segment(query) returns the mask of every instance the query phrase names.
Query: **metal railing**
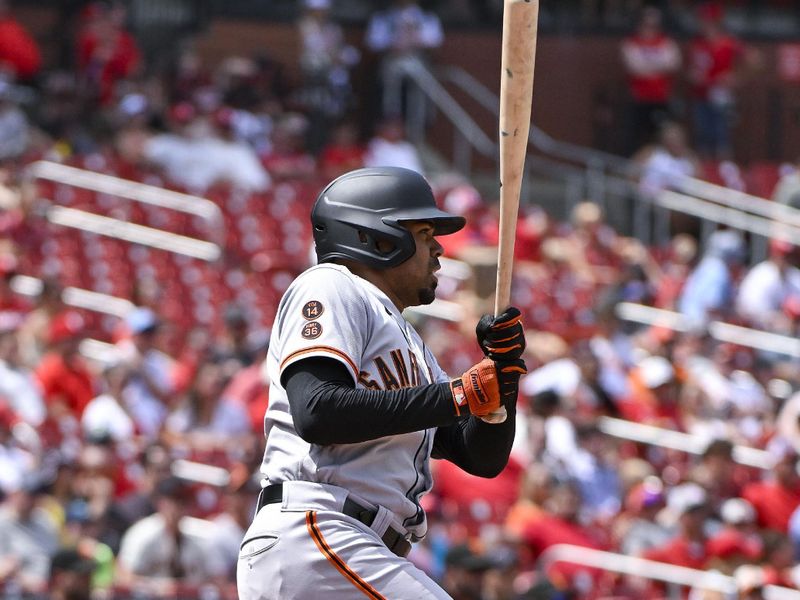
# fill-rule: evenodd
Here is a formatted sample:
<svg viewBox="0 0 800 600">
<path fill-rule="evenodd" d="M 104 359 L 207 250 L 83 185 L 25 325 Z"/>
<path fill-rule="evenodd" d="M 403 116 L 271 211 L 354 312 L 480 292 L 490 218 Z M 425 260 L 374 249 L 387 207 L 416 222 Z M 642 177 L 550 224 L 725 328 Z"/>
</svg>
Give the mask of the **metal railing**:
<svg viewBox="0 0 800 600">
<path fill-rule="evenodd" d="M 154 248 L 210 262 L 218 260 L 222 254 L 218 244 L 157 229 L 91 213 L 81 210 L 54 205 L 50 205 L 45 212 L 46 218 L 51 223 Z"/>
<path fill-rule="evenodd" d="M 61 299 L 66 305 L 123 318 L 134 308 L 133 303 L 126 299 L 76 287 L 66 287 L 62 292 Z M 10 284 L 13 291 L 19 294 L 34 297 L 41 293 L 43 282 L 39 279 L 24 275 L 16 275 L 11 280 Z"/>
<path fill-rule="evenodd" d="M 634 235 L 645 243 L 666 242 L 670 233 L 667 211 L 674 211 L 698 217 L 702 220 L 704 237 L 717 225 L 731 226 L 755 234 L 749 242 L 751 261 L 761 260 L 766 253 L 766 239 L 771 236 L 796 242 L 795 232 L 781 232 L 781 228 L 800 228 L 800 211 L 756 196 L 690 177 L 676 180 L 674 190 L 650 199 L 640 193 L 636 182 L 639 166 L 622 156 L 554 139 L 532 123 L 529 138 L 530 149 L 537 151 L 526 158 L 526 175 L 523 181 L 523 202 L 531 196 L 524 183 L 535 172 L 564 183 L 567 208 L 586 197 L 609 209 L 611 200 L 631 199 L 633 215 L 631 227 Z M 441 82 L 451 83 L 495 117 L 499 114 L 499 99 L 495 93 L 462 68 L 449 66 L 437 70 L 438 79 L 425 64 L 418 60 L 405 62 L 401 67 L 403 75 L 417 87 L 409 92 L 416 99 L 408 104 L 407 122 L 410 131 L 424 136 L 429 112 L 416 96 L 423 94 L 452 125 L 454 130 L 453 165 L 465 175 L 471 175 L 473 152 L 496 161 L 498 155 L 497 142 L 482 131 L 475 121 L 456 101 Z"/>
<path fill-rule="evenodd" d="M 597 424 L 599 430 L 607 435 L 618 438 L 650 445 L 677 450 L 688 454 L 699 455 L 703 454 L 712 439 L 705 436 L 695 435 L 621 419 L 609 417 L 599 417 Z M 765 450 L 741 445 L 735 445 L 733 451 L 733 460 L 740 464 L 766 470 L 771 469 L 775 463 L 775 457 Z"/>
<path fill-rule="evenodd" d="M 739 586 L 734 578 L 715 571 L 705 571 L 604 551 L 567 544 L 557 544 L 546 549 L 539 558 L 539 566 L 544 572 L 555 563 L 562 562 L 586 566 L 592 568 L 665 583 L 675 587 L 686 587 L 722 593 L 731 598 L 737 597 Z M 800 591 L 774 585 L 765 585 L 762 592 L 764 600 L 800 600 Z M 681 597 L 676 591 L 673 597 Z"/>
<path fill-rule="evenodd" d="M 44 198 L 49 204 L 45 212 L 46 219 L 52 223 L 196 258 L 210 262 L 218 260 L 225 241 L 225 232 L 223 216 L 220 208 L 214 203 L 202 197 L 181 193 L 134 181 L 48 161 L 37 161 L 26 167 L 24 176 L 29 181 L 43 180 L 145 204 L 194 216 L 204 221 L 211 241 L 202 240 L 170 232 L 80 210 L 56 205 L 51 198 Z"/>
<path fill-rule="evenodd" d="M 795 358 L 800 358 L 800 339 L 793 337 L 756 329 L 748 328 L 719 321 L 711 321 L 706 328 L 710 336 L 719 341 L 731 343 L 763 351 L 786 355 Z M 646 325 L 658 326 L 680 332 L 686 332 L 691 330 L 692 326 L 689 320 L 681 313 L 634 303 L 622 302 L 615 306 L 616 315 L 621 319 Z"/>
</svg>

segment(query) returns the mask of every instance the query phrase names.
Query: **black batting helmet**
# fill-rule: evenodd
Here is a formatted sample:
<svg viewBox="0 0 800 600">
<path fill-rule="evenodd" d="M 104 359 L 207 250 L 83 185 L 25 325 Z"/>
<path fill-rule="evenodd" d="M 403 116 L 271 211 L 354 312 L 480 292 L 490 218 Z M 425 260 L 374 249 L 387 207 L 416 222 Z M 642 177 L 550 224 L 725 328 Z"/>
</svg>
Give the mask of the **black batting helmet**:
<svg viewBox="0 0 800 600">
<path fill-rule="evenodd" d="M 465 226 L 465 219 L 438 209 L 431 188 L 423 177 L 415 171 L 396 167 L 379 167 L 354 170 L 339 177 L 326 186 L 319 195 L 311 212 L 311 218 L 317 257 L 320 263 L 331 262 L 337 259 L 351 259 L 377 269 L 384 269 L 399 265 L 415 253 L 416 247 L 412 233 L 401 224 L 408 221 L 428 221 L 434 224 L 434 235 L 452 234 Z M 389 241 L 393 247 L 384 253 L 377 248 L 378 241 Z"/>
</svg>

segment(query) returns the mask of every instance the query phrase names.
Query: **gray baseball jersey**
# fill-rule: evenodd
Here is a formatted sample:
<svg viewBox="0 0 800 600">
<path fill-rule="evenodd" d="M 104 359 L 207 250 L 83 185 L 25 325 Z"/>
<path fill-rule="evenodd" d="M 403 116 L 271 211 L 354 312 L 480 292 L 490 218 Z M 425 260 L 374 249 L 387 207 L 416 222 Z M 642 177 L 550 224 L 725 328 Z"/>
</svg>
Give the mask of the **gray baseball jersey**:
<svg viewBox="0 0 800 600">
<path fill-rule="evenodd" d="M 430 490 L 432 482 L 429 466 L 435 428 L 358 443 L 320 446 L 307 443 L 295 432 L 285 389 L 281 386 L 281 375 L 288 365 L 307 357 L 327 357 L 339 361 L 347 367 L 357 387 L 371 389 L 392 389 L 448 381 L 447 376 L 424 345 L 419 335 L 403 317 L 384 292 L 339 264 L 323 264 L 311 268 L 299 276 L 285 293 L 277 311 L 267 362 L 270 385 L 270 402 L 265 418 L 266 447 L 262 470 L 267 483 L 302 481 L 339 486 L 350 492 L 353 497 L 389 510 L 394 526 L 411 534 L 412 539 L 420 539 L 426 531 L 425 515 L 419 504 L 420 497 Z"/>
</svg>

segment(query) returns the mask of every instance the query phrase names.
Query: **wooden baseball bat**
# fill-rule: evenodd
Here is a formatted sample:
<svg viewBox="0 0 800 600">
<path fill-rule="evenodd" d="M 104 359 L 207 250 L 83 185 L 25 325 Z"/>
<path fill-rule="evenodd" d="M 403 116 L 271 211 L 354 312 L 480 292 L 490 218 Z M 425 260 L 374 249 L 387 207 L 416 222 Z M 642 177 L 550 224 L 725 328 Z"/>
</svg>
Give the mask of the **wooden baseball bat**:
<svg viewBox="0 0 800 600">
<path fill-rule="evenodd" d="M 503 20 L 499 124 L 500 210 L 498 264 L 495 304 L 495 315 L 500 314 L 509 304 L 510 298 L 515 236 L 522 178 L 529 136 L 539 5 L 539 0 L 505 0 Z"/>
<path fill-rule="evenodd" d="M 530 127 L 539 6 L 539 0 L 504 0 L 501 70 L 499 130 L 500 160 L 500 212 L 497 279 L 494 311 L 497 316 L 510 304 L 511 285 L 515 238 L 521 186 Z M 504 422 L 508 414 L 502 406 L 498 411 L 483 419 L 488 422 L 495 423 Z"/>
</svg>

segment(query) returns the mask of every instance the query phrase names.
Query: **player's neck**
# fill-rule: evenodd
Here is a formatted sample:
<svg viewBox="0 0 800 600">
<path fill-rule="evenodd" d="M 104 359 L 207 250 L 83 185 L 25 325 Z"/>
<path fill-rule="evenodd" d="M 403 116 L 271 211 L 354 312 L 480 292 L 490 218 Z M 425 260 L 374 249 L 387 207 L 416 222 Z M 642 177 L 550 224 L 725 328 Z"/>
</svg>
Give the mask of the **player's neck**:
<svg viewBox="0 0 800 600">
<path fill-rule="evenodd" d="M 386 277 L 385 272 L 367 267 L 359 263 L 348 261 L 344 265 L 354 274 L 369 282 L 383 292 L 401 313 L 407 306 L 393 289 Z"/>
</svg>

